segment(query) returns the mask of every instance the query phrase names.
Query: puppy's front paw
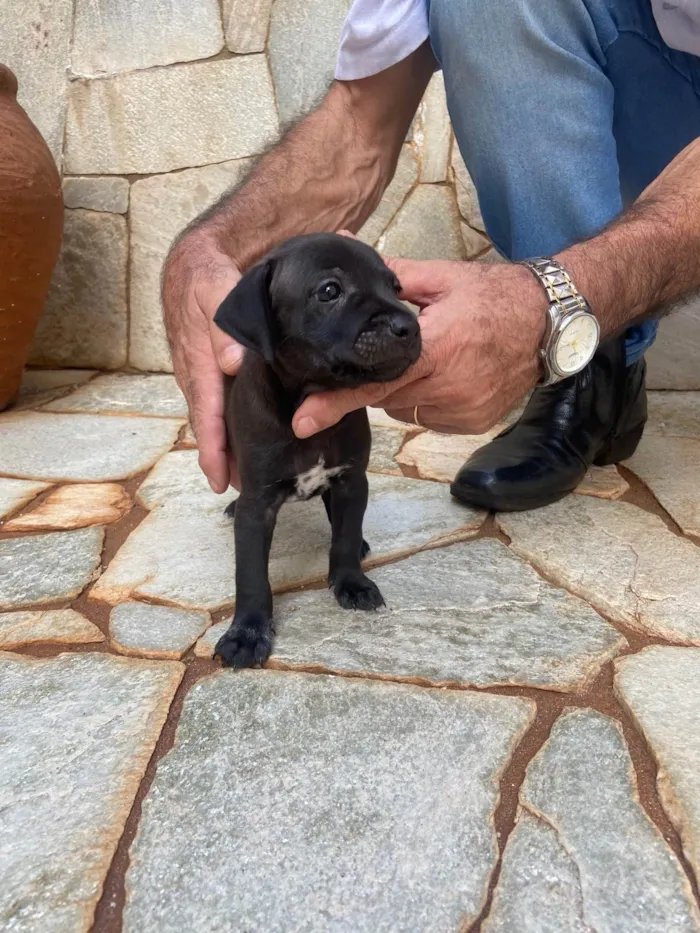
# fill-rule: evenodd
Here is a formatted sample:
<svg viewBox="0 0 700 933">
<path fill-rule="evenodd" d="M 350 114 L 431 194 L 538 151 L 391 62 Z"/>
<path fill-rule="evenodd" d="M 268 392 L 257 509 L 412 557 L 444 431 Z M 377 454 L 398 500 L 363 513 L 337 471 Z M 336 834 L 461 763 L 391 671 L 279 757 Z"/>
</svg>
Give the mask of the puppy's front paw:
<svg viewBox="0 0 700 933">
<path fill-rule="evenodd" d="M 272 619 L 260 613 L 254 612 L 235 619 L 226 633 L 220 638 L 215 647 L 215 654 L 221 657 L 223 666 L 237 668 L 260 666 L 269 658 L 274 631 Z"/>
<path fill-rule="evenodd" d="M 334 594 L 341 607 L 346 609 L 361 610 L 374 610 L 386 604 L 377 586 L 360 571 L 346 571 L 338 574 L 333 584 Z"/>
</svg>

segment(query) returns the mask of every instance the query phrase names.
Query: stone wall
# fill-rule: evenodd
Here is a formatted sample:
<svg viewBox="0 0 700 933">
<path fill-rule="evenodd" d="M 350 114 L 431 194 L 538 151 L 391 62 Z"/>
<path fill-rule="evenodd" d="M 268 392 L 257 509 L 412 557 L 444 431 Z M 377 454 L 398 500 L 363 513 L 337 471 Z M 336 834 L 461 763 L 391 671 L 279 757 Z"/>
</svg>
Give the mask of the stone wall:
<svg viewBox="0 0 700 933">
<path fill-rule="evenodd" d="M 286 125 L 320 98 L 332 78 L 338 34 L 350 0 L 95 0 L 0 0 L 0 59 L 18 74 L 21 101 L 46 138 L 63 172 L 66 219 L 63 251 L 31 356 L 33 365 L 170 371 L 171 363 L 161 319 L 158 276 L 171 240 L 184 225 L 244 175 L 252 160 Z M 422 258 L 493 258 L 474 190 L 454 143 L 446 110 L 442 78 L 434 76 L 405 143 L 395 179 L 360 236 L 390 254 Z M 669 323 L 653 367 L 655 385 L 699 389 L 700 312 L 690 310 Z M 677 331 L 683 341 L 669 339 Z"/>
</svg>

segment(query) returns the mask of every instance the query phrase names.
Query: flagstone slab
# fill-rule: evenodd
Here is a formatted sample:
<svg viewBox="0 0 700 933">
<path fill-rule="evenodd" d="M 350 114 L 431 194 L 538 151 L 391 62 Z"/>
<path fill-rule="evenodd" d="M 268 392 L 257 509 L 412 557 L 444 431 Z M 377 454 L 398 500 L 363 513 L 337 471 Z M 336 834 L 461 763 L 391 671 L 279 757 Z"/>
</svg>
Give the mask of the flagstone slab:
<svg viewBox="0 0 700 933">
<path fill-rule="evenodd" d="M 537 511 L 496 515 L 497 525 L 511 538 L 511 549 L 532 563 L 552 581 L 585 599 L 598 610 L 640 632 L 682 644 L 700 645 L 700 549 L 690 541 L 671 532 L 660 518 L 627 503 L 605 501 L 585 496 L 572 496 Z"/>
<path fill-rule="evenodd" d="M 384 473 L 398 476 L 402 475 L 401 469 L 395 459 L 404 441 L 407 431 L 396 428 L 384 428 L 372 426 L 371 430 L 372 442 L 368 470 L 375 472 Z"/>
<path fill-rule="evenodd" d="M 123 654 L 135 655 L 157 659 L 165 658 L 180 659 L 211 623 L 208 613 L 134 602 L 125 602 L 115 606 L 110 615 L 109 631 L 112 645 Z"/>
<path fill-rule="evenodd" d="M 184 503 L 194 506 L 198 503 L 208 510 L 223 512 L 235 495 L 234 491 L 222 494 L 213 493 L 206 477 L 199 467 L 197 452 L 192 450 L 177 450 L 170 452 L 160 459 L 139 487 L 137 493 L 137 498 L 141 505 L 150 510 L 162 505 Z"/>
<path fill-rule="evenodd" d="M 643 438 L 634 455 L 624 465 L 634 472 L 649 488 L 664 508 L 676 522 L 684 533 L 700 541 L 700 439 L 674 436 L 655 437 L 649 436 Z"/>
<path fill-rule="evenodd" d="M 284 665 L 324 669 L 337 672 L 359 672 L 445 684 L 486 686 L 515 685 L 574 692 L 584 690 L 598 674 L 601 667 L 627 645 L 626 640 L 584 602 L 551 586 L 497 540 L 490 539 L 424 552 L 369 572 L 386 600 L 386 607 L 374 613 L 349 612 L 338 607 L 330 591 L 317 590 L 280 596 L 275 603 L 276 636 L 272 658 Z M 198 644 L 197 656 L 213 657 L 217 634 L 222 634 L 227 623 L 206 632 Z"/>
<path fill-rule="evenodd" d="M 658 435 L 672 437 L 688 437 L 700 440 L 700 392 L 666 391 L 648 392 L 648 419 L 645 429 L 645 437 L 652 435 Z"/>
<path fill-rule="evenodd" d="M 520 804 L 532 817 L 506 846 L 503 872 L 485 931 L 511 931 L 543 930 L 543 918 L 534 912 L 548 889 L 555 888 L 559 909 L 552 931 L 578 929 L 562 926 L 562 915 L 574 916 L 580 930 L 601 933 L 698 933 L 700 918 L 690 885 L 679 861 L 639 802 L 634 768 L 618 722 L 593 710 L 579 709 L 561 715 L 544 746 L 530 764 L 520 794 Z M 551 854 L 556 855 L 543 878 L 535 869 Z M 503 920 L 510 914 L 517 921 L 509 927 Z"/>
<path fill-rule="evenodd" d="M 466 259 L 482 258 L 491 245 L 487 237 L 483 234 L 475 230 L 467 224 L 460 221 L 460 228 Z"/>
<path fill-rule="evenodd" d="M 152 466 L 176 441 L 182 422 L 174 419 L 121 417 L 84 414 L 59 414 L 44 412 L 23 412 L 0 416 L 0 472 L 18 477 L 56 482 L 65 481 L 107 482 L 128 478 Z"/>
<path fill-rule="evenodd" d="M 427 431 L 407 442 L 396 459 L 398 463 L 415 469 L 421 478 L 447 483 L 452 481 L 468 458 L 492 440 L 505 429 L 506 424 L 498 424 L 483 435 L 445 435 Z M 614 466 L 602 467 L 593 466 L 588 472 L 575 493 L 607 499 L 618 499 L 628 491 L 629 485 Z"/>
<path fill-rule="evenodd" d="M 504 429 L 506 425 L 498 424 L 484 435 L 448 435 L 427 431 L 421 433 L 406 443 L 397 458 L 399 464 L 413 468 L 422 479 L 448 483 L 452 481 L 467 459 L 476 451 L 492 440 Z"/>
<path fill-rule="evenodd" d="M 0 539 L 0 609 L 15 609 L 71 599 L 77 596 L 98 574 L 104 532 L 101 527 L 91 527 L 82 530 Z"/>
<path fill-rule="evenodd" d="M 10 520 L 3 530 L 10 531 L 65 530 L 90 526 L 111 524 L 122 518 L 131 507 L 132 499 L 119 484 L 75 484 L 61 487 L 52 492 L 33 510 Z"/>
<path fill-rule="evenodd" d="M 194 4 L 186 0 L 151 0 L 147 3 L 134 3 L 129 0 L 76 0 L 71 70 L 80 76 L 96 77 L 157 66 L 208 58 L 220 52 L 224 43 L 218 0 L 198 0 Z"/>
<path fill-rule="evenodd" d="M 251 671 L 231 676 L 225 671 L 196 684 L 186 698 L 173 749 L 161 763 L 145 803 L 126 878 L 125 932 L 235 929 L 273 933 L 288 931 L 437 931 L 462 929 L 479 914 L 498 855 L 493 817 L 499 798 L 499 779 L 517 743 L 534 718 L 534 704 L 522 699 L 424 689 L 340 678 Z"/>
<path fill-rule="evenodd" d="M 680 836 L 685 855 L 699 878 L 700 871 L 700 649 L 653 646 L 616 663 L 615 692 L 628 709 L 647 741 L 658 764 L 657 787 L 664 807 Z"/>
<path fill-rule="evenodd" d="M 220 637 L 227 631 L 231 624 L 231 619 L 229 618 L 213 625 L 199 638 L 194 647 L 194 653 L 196 657 L 208 659 L 212 659 L 214 656 L 215 647 Z"/>
<path fill-rule="evenodd" d="M 87 369 L 25 369 L 20 387 L 20 397 L 59 388 L 63 389 L 86 382 L 97 374 L 95 370 Z"/>
<path fill-rule="evenodd" d="M 43 491 L 51 485 L 47 483 L 4 478 L 0 477 L 0 520 L 23 507 Z"/>
<path fill-rule="evenodd" d="M 547 823 L 519 807 L 516 824 L 509 837 L 490 913 L 483 926 L 483 933 L 585 933 L 593 933 L 584 916 L 579 872 L 575 863 L 559 840 L 556 831 Z"/>
<path fill-rule="evenodd" d="M 52 660 L 32 660 L 7 654 L 0 654 L 0 798 L 3 802 L 0 830 L 0 927 L 9 933 L 88 933 L 103 882 L 184 669 L 180 663 L 140 661 L 93 653 L 89 654 L 63 654 Z"/>
<path fill-rule="evenodd" d="M 56 387 L 56 388 L 24 394 L 20 394 L 12 405 L 6 409 L 4 413 L 16 413 L 28 410 L 40 410 L 48 403 L 66 394 L 71 389 L 68 387 Z"/>
<path fill-rule="evenodd" d="M 271 81 L 265 55 L 247 55 L 209 61 L 184 63 L 175 68 L 155 68 L 127 73 L 94 81 L 72 82 L 69 99 L 65 145 L 65 169 L 70 174 L 151 174 L 256 155 L 278 135 L 278 123 Z"/>
<path fill-rule="evenodd" d="M 98 374 L 94 369 L 25 369 L 17 401 L 12 407 L 13 412 L 29 409 L 36 409 L 69 393 L 72 387 L 82 384 Z"/>
<path fill-rule="evenodd" d="M 402 429 L 403 430 L 410 429 L 415 432 L 425 430 L 419 426 L 399 421 L 389 416 L 385 410 L 380 408 L 367 407 L 368 419 L 371 427 L 385 427 Z"/>
<path fill-rule="evenodd" d="M 578 487 L 573 492 L 577 494 L 596 497 L 602 499 L 617 500 L 624 496 L 629 490 L 630 486 L 614 465 L 610 465 L 602 467 L 591 466 Z"/>
<path fill-rule="evenodd" d="M 242 159 L 166 175 L 159 175 L 138 180 L 132 185 L 130 215 L 130 310 L 129 363 L 138 370 L 172 372 L 172 363 L 163 320 L 161 293 L 161 278 L 164 262 L 175 237 L 197 216 L 221 197 L 227 190 L 240 182 L 252 165 L 252 159 Z"/>
<path fill-rule="evenodd" d="M 127 179 L 116 176 L 72 176 L 64 179 L 62 184 L 64 204 L 69 208 L 80 208 L 111 213 L 125 214 L 128 210 L 130 185 Z"/>
<path fill-rule="evenodd" d="M 456 140 L 452 148 L 451 164 L 456 194 L 460 213 L 470 227 L 485 234 L 485 227 L 475 187 L 460 153 Z"/>
<path fill-rule="evenodd" d="M 130 535 L 94 588 L 90 596 L 114 604 L 132 598 L 149 598 L 188 608 L 214 610 L 232 606 L 235 595 L 235 563 L 233 521 L 223 515 L 223 509 L 231 501 L 232 495 L 214 496 L 199 469 L 196 451 L 173 451 L 139 489 L 139 500 L 153 511 Z M 472 537 L 482 525 L 485 515 L 452 502 L 441 486 L 399 477 L 369 474 L 370 502 L 363 527 L 375 561 Z M 321 499 L 285 505 L 280 512 L 271 550 L 270 581 L 276 592 L 326 578 L 331 531 Z"/>
<path fill-rule="evenodd" d="M 459 215 L 453 191 L 446 186 L 421 184 L 414 189 L 376 245 L 384 255 L 422 260 L 435 259 L 464 260 L 465 252 L 460 228 Z"/>
<path fill-rule="evenodd" d="M 233 521 L 224 516 L 221 506 L 206 509 L 199 505 L 192 507 L 164 506 L 155 510 L 133 531 L 90 592 L 90 597 L 114 605 L 130 599 L 153 599 L 184 608 L 214 610 L 232 605 L 235 593 L 235 566 Z"/>
<path fill-rule="evenodd" d="M 696 291 L 663 311 L 671 311 L 661 320 L 657 337 L 647 356 L 647 384 L 650 389 L 663 390 L 700 390 L 700 368 L 697 361 L 700 357 L 700 296 Z"/>
<path fill-rule="evenodd" d="M 399 156 L 394 177 L 384 193 L 376 209 L 357 234 L 358 238 L 371 245 L 375 244 L 402 204 L 407 196 L 418 180 L 418 162 L 413 148 L 408 145 L 404 145 Z"/>
<path fill-rule="evenodd" d="M 185 399 L 176 382 L 174 376 L 166 374 L 112 374 L 100 376 L 66 396 L 45 406 L 45 410 L 64 412 L 86 412 L 113 413 L 182 418 L 187 417 L 187 407 Z"/>
<path fill-rule="evenodd" d="M 28 611 L 0 613 L 0 650 L 44 643 L 88 644 L 104 641 L 104 636 L 98 627 L 81 614 L 72 609 Z"/>
<path fill-rule="evenodd" d="M 441 183 L 446 182 L 452 134 L 445 93 L 445 86 L 442 71 L 436 71 L 431 78 L 418 110 L 414 124 L 413 137 L 418 149 L 421 164 L 420 175 L 420 183 Z"/>
<path fill-rule="evenodd" d="M 271 14 L 268 43 L 268 55 L 275 88 L 277 104 L 281 123 L 285 125 L 305 114 L 321 102 L 333 80 L 341 29 L 350 6 L 350 0 L 275 0 Z"/>
</svg>

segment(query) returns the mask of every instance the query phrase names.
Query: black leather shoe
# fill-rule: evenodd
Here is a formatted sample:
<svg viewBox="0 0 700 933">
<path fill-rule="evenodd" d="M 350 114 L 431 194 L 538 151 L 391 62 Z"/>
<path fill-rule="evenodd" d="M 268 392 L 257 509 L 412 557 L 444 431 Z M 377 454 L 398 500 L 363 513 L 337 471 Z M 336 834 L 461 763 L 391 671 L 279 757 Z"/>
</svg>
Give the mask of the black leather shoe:
<svg viewBox="0 0 700 933">
<path fill-rule="evenodd" d="M 555 502 L 574 490 L 592 464 L 601 466 L 620 462 L 633 454 L 642 436 L 647 416 L 644 359 L 626 368 L 623 341 L 618 338 L 601 345 L 592 361 L 582 372 L 555 385 L 536 389 L 519 420 L 491 442 L 475 452 L 463 466 L 451 486 L 452 495 L 471 506 L 501 511 L 513 511 L 533 509 Z"/>
</svg>

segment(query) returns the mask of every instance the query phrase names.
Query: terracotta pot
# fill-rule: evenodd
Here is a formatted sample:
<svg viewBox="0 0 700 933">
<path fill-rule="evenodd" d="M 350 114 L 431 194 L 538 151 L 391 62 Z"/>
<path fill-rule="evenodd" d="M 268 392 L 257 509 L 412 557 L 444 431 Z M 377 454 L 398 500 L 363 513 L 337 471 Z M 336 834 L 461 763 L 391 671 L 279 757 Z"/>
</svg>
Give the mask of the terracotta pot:
<svg viewBox="0 0 700 933">
<path fill-rule="evenodd" d="M 47 145 L 16 99 L 17 82 L 13 73 L 0 63 L 0 410 L 6 408 L 16 396 L 25 362 L 44 303 L 60 246 L 63 222 L 63 209 L 59 174 Z"/>
</svg>

